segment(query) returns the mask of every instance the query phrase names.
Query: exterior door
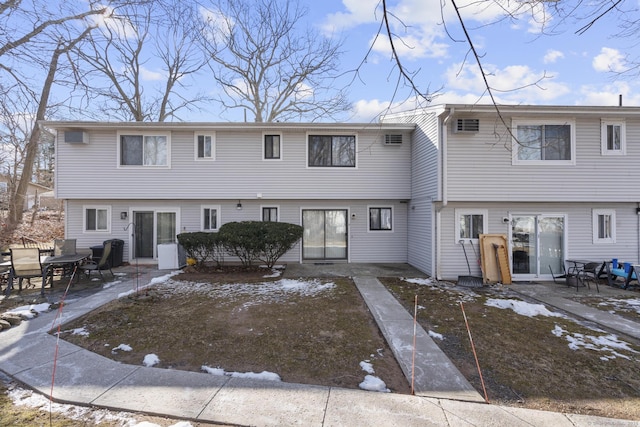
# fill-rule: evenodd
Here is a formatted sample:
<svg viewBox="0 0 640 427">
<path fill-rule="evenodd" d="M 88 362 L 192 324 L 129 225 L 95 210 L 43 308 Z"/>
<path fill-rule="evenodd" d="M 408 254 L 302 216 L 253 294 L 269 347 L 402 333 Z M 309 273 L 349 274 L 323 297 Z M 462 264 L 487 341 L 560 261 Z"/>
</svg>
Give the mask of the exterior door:
<svg viewBox="0 0 640 427">
<path fill-rule="evenodd" d="M 302 219 L 304 232 L 302 241 L 303 255 L 302 253 L 303 260 L 347 260 L 347 210 L 302 210 Z"/>
<path fill-rule="evenodd" d="M 565 246 L 565 226 L 566 220 L 564 215 L 528 215 L 511 215 L 511 234 L 510 238 L 512 261 L 512 272 L 515 278 L 545 278 L 550 277 L 551 270 L 555 273 L 560 273 L 563 269 Z"/>
<path fill-rule="evenodd" d="M 133 211 L 134 220 L 133 247 L 134 249 L 133 258 L 156 258 L 157 254 L 155 248 L 159 244 L 176 242 L 177 226 L 177 212 L 173 211 Z"/>
</svg>

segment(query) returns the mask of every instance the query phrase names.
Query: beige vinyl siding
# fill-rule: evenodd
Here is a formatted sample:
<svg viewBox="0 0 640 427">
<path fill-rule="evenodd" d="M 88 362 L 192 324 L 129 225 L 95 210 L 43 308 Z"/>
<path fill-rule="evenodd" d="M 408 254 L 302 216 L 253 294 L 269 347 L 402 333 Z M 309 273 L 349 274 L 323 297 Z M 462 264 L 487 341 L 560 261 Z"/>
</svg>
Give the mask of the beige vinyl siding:
<svg viewBox="0 0 640 427">
<path fill-rule="evenodd" d="M 130 260 L 129 253 L 132 241 L 131 209 L 143 210 L 148 209 L 179 209 L 178 233 L 200 231 L 201 205 L 220 205 L 220 225 L 228 222 L 237 221 L 259 220 L 261 213 L 260 206 L 265 205 L 279 206 L 280 221 L 301 225 L 301 209 L 347 209 L 349 214 L 349 246 L 350 262 L 407 262 L 407 204 L 394 200 L 381 200 L 377 199 L 357 201 L 331 200 L 242 200 L 242 210 L 236 210 L 236 201 L 214 199 L 192 200 L 109 200 L 82 199 L 67 201 L 66 233 L 68 238 L 77 238 L 77 247 L 84 248 L 99 245 L 105 240 L 118 238 L 124 241 L 123 260 Z M 83 232 L 83 207 L 87 205 L 98 205 L 111 207 L 110 233 Z M 393 210 L 393 230 L 374 232 L 368 230 L 368 206 L 390 206 Z M 280 259 L 281 262 L 300 262 L 301 258 L 300 243 Z M 120 212 L 128 212 L 129 218 L 125 220 L 120 219 Z M 226 261 L 234 261 L 233 257 L 226 257 Z"/>
<path fill-rule="evenodd" d="M 384 132 L 337 129 L 323 129 L 313 133 L 338 135 L 357 134 L 357 168 L 336 167 L 307 168 L 307 133 L 303 131 L 282 132 L 282 160 L 274 162 L 262 160 L 262 131 L 220 130 L 215 131 L 215 161 L 195 161 L 194 156 L 194 131 L 171 131 L 170 168 L 118 167 L 116 131 L 90 131 L 90 144 L 73 144 L 57 143 L 58 152 L 56 189 L 58 197 L 63 199 L 84 198 L 113 199 L 121 198 L 153 200 L 158 198 L 211 199 L 255 199 L 260 192 L 265 199 L 300 199 L 304 198 L 327 199 L 408 199 L 410 195 L 410 135 L 404 131 L 405 143 L 395 146 L 383 145 Z"/>
<path fill-rule="evenodd" d="M 510 224 L 505 224 L 502 219 L 510 214 L 566 214 L 566 237 L 567 251 L 564 258 L 590 259 L 596 261 L 614 258 L 634 262 L 639 260 L 638 234 L 639 230 L 638 225 L 640 218 L 635 212 L 636 204 L 631 203 L 499 203 L 450 203 L 442 212 L 441 249 L 441 278 L 445 280 L 456 280 L 458 275 L 469 275 L 462 247 L 456 242 L 454 209 L 486 209 L 488 213 L 488 234 L 504 234 L 509 236 Z M 593 244 L 592 209 L 614 209 L 616 213 L 616 244 Z M 482 275 L 471 246 L 467 244 L 466 248 L 470 263 L 472 275 Z M 548 275 L 548 267 L 542 265 L 542 275 Z"/>
<path fill-rule="evenodd" d="M 596 115 L 586 116 L 554 115 L 553 120 L 575 120 L 576 149 L 575 154 L 575 165 L 512 165 L 511 139 L 503 125 L 492 116 L 477 114 L 472 116 L 480 119 L 480 132 L 468 134 L 453 133 L 449 127 L 447 153 L 448 200 L 453 201 L 559 201 L 577 202 L 602 201 L 638 201 L 636 191 L 629 190 L 640 178 L 640 145 L 633 143 L 640 139 L 640 122 L 636 119 L 626 119 L 627 156 L 601 156 L 600 122 L 603 117 Z M 531 116 L 525 120 L 537 123 L 545 123 L 545 117 Z M 507 124 L 512 119 L 507 116 Z"/>
</svg>

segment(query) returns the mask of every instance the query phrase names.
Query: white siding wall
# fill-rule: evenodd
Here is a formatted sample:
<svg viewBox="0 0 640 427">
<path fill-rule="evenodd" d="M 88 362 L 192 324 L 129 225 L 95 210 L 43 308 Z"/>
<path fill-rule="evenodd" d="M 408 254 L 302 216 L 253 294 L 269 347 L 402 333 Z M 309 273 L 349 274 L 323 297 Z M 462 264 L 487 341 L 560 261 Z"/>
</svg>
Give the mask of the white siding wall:
<svg viewBox="0 0 640 427">
<path fill-rule="evenodd" d="M 132 206 L 141 209 L 149 208 L 179 209 L 179 232 L 200 231 L 200 207 L 205 204 L 221 206 L 220 224 L 234 221 L 261 220 L 261 206 L 271 205 L 279 207 L 280 221 L 301 225 L 301 209 L 347 209 L 349 213 L 349 262 L 389 262 L 400 263 L 407 262 L 407 204 L 394 200 L 364 200 L 354 201 L 332 200 L 258 200 L 242 201 L 243 210 L 236 210 L 237 201 L 215 200 L 72 200 L 67 202 L 66 237 L 78 239 L 77 246 L 82 249 L 101 244 L 104 240 L 117 238 L 125 241 L 123 259 L 129 261 L 131 227 L 129 224 L 132 219 L 120 220 L 120 212 L 128 212 Z M 85 205 L 105 205 L 111 207 L 110 233 L 83 232 L 83 209 Z M 368 206 L 379 207 L 393 207 L 393 231 L 368 231 Z M 300 244 L 280 259 L 284 262 L 301 262 Z"/>
<path fill-rule="evenodd" d="M 567 220 L 566 224 L 567 250 L 565 259 L 570 258 L 598 260 L 609 260 L 613 258 L 633 262 L 639 261 L 639 225 L 640 217 L 636 213 L 636 204 L 632 203 L 543 203 L 451 203 L 442 211 L 441 270 L 442 279 L 455 280 L 458 275 L 467 275 L 468 273 L 463 251 L 455 235 L 455 219 L 454 212 L 456 208 L 475 209 L 488 209 L 488 227 L 487 234 L 502 234 L 509 235 L 509 224 L 503 223 L 502 218 L 514 214 L 566 214 Z M 614 209 L 616 213 L 616 244 L 593 244 L 592 209 Z M 475 258 L 471 246 L 466 246 L 473 275 L 482 275 Z M 548 274 L 547 266 L 543 268 L 544 275 Z"/>
<path fill-rule="evenodd" d="M 343 167 L 307 168 L 307 132 L 289 130 L 282 134 L 282 161 L 262 161 L 262 132 L 237 130 L 216 131 L 216 159 L 212 161 L 194 161 L 194 132 L 182 130 L 171 132 L 171 168 L 127 167 L 117 168 L 117 130 L 108 131 L 90 131 L 90 142 L 86 144 L 73 144 L 57 143 L 56 186 L 57 196 L 62 199 L 143 199 L 151 200 L 160 198 L 203 199 L 256 199 L 258 192 L 268 199 L 410 199 L 410 136 L 404 131 L 405 143 L 395 146 L 383 145 L 384 131 L 355 129 L 351 132 L 343 129 L 318 131 L 313 133 L 325 135 L 357 134 L 357 168 Z"/>
<path fill-rule="evenodd" d="M 640 143 L 640 120 L 626 118 L 627 156 L 601 156 L 600 125 L 601 116 L 593 115 L 582 117 L 554 115 L 553 120 L 576 120 L 576 165 L 512 165 L 511 138 L 494 115 L 478 114 L 464 115 L 480 119 L 480 132 L 476 134 L 453 133 L 448 127 L 448 184 L 448 201 L 489 201 L 562 202 L 621 201 L 632 202 L 640 201 L 637 192 L 632 189 L 640 179 Z M 545 123 L 546 118 L 533 116 L 529 119 L 534 122 Z M 616 117 L 614 109 L 610 117 Z M 512 119 L 507 116 L 507 124 Z"/>
<path fill-rule="evenodd" d="M 439 120 L 436 112 L 413 114 L 405 114 L 394 117 L 391 121 L 402 123 L 416 123 L 416 129 L 412 135 L 411 158 L 411 198 L 408 216 L 408 235 L 407 246 L 409 263 L 427 274 L 434 275 L 436 271 L 435 264 L 435 247 L 436 249 L 434 202 L 439 200 L 440 172 L 439 174 L 440 144 Z"/>
</svg>

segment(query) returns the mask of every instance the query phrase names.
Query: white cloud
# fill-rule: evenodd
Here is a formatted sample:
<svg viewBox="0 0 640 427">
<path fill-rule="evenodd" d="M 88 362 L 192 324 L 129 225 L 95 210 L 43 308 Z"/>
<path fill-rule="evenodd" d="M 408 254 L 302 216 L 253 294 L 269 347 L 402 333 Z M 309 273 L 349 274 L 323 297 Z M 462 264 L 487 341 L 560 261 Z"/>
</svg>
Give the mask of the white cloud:
<svg viewBox="0 0 640 427">
<path fill-rule="evenodd" d="M 381 101 L 377 99 L 370 100 L 360 100 L 353 103 L 351 122 L 365 122 L 376 121 L 379 116 L 387 111 L 391 103 L 387 101 Z"/>
<path fill-rule="evenodd" d="M 449 26 L 448 30 L 454 32 L 453 38 L 457 38 L 460 32 L 458 18 L 451 4 L 446 3 L 443 10 L 441 0 L 400 0 L 394 3 L 388 1 L 389 23 L 395 38 L 395 46 L 400 56 L 412 60 L 428 57 L 445 57 L 448 49 L 447 38 L 443 21 Z M 542 26 L 548 23 L 550 17 L 544 5 L 519 2 L 479 2 L 475 0 L 463 0 L 458 3 L 460 12 L 467 25 L 473 22 L 485 24 L 495 22 L 508 16 L 512 19 L 521 19 L 527 23 L 529 32 L 539 33 Z M 374 51 L 388 55 L 390 51 L 390 44 L 384 30 L 376 39 L 375 35 L 382 18 L 382 9 L 378 0 L 343 0 L 344 10 L 327 15 L 321 27 L 325 33 L 330 34 L 348 30 L 363 24 L 377 24 L 372 30 L 371 43 L 375 38 Z"/>
<path fill-rule="evenodd" d="M 594 57 L 592 64 L 595 71 L 602 72 L 622 72 L 626 70 L 625 59 L 624 55 L 619 50 L 607 47 L 603 47 L 600 52 L 600 54 Z"/>
<path fill-rule="evenodd" d="M 164 80 L 164 76 L 162 72 L 152 71 L 144 67 L 141 67 L 140 70 L 141 76 L 143 80 L 152 81 L 160 81 Z"/>
<path fill-rule="evenodd" d="M 88 17 L 88 20 L 101 29 L 105 31 L 108 30 L 114 33 L 118 36 L 126 39 L 133 38 L 137 33 L 136 29 L 132 24 L 128 17 L 116 15 L 114 9 L 111 7 L 106 7 L 105 13 L 98 15 L 92 15 Z"/>
<path fill-rule="evenodd" d="M 544 63 L 554 63 L 559 59 L 564 58 L 564 53 L 560 51 L 552 49 L 551 49 L 546 52 L 546 53 L 543 59 Z"/>
<path fill-rule="evenodd" d="M 483 66 L 487 74 L 487 79 L 493 90 L 494 96 L 498 97 L 502 102 L 520 104 L 550 103 L 570 92 L 570 88 L 555 77 L 548 76 L 542 71 L 536 71 L 525 65 L 511 65 L 501 69 L 491 64 L 484 64 Z M 446 81 L 445 87 L 448 91 L 461 92 L 479 98 L 487 95 L 485 84 L 477 67 L 466 66 L 461 69 L 460 64 L 454 64 L 448 68 L 445 77 Z"/>
<path fill-rule="evenodd" d="M 619 103 L 619 96 L 622 95 L 622 101 L 624 106 L 640 106 L 640 92 L 637 86 L 632 86 L 629 82 L 617 81 L 612 83 L 601 86 L 585 85 L 580 88 L 581 97 L 576 104 L 581 105 L 617 106 Z"/>
</svg>

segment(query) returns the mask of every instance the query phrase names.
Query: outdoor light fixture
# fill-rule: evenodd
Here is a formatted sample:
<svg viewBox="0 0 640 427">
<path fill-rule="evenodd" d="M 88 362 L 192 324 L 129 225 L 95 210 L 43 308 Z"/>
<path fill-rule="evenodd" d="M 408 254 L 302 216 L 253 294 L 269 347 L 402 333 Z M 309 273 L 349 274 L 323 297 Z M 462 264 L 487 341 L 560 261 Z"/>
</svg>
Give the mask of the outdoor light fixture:
<svg viewBox="0 0 640 427">
<path fill-rule="evenodd" d="M 128 214 L 125 210 L 124 212 L 121 212 L 120 215 L 121 220 L 126 220 L 128 216 Z"/>
<path fill-rule="evenodd" d="M 242 204 L 240 200 L 239 200 L 236 206 L 237 211 L 238 210 L 242 210 Z"/>
</svg>

